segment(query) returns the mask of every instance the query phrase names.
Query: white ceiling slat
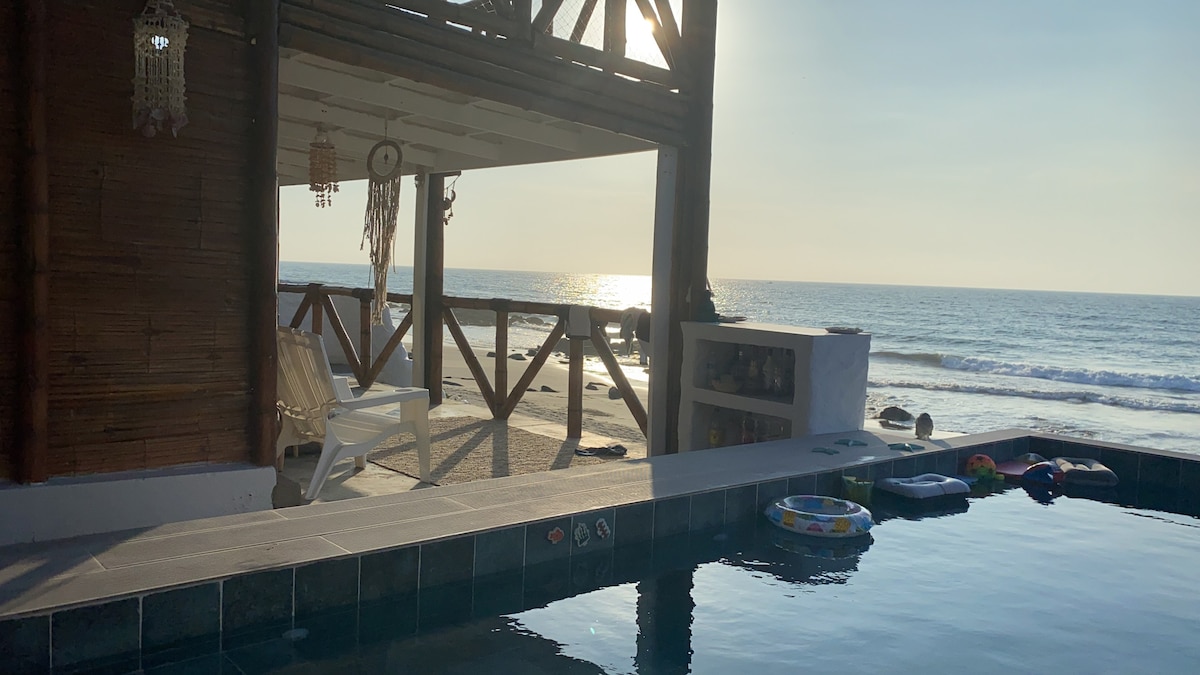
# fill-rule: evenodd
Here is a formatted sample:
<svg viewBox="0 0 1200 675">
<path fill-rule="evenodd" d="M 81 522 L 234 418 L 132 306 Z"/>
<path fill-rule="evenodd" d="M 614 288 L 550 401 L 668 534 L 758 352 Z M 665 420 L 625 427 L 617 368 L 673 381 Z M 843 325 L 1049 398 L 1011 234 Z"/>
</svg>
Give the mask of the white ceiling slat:
<svg viewBox="0 0 1200 675">
<path fill-rule="evenodd" d="M 365 161 L 368 154 L 377 141 L 342 132 L 335 132 L 330 136 L 337 149 L 338 156 L 351 158 L 358 162 L 364 162 L 363 175 L 355 177 L 365 177 Z M 281 119 L 278 124 L 278 133 L 281 145 L 307 153 L 308 147 L 315 134 L 315 127 Z M 402 146 L 404 155 L 405 164 L 437 169 L 437 154 L 408 146 Z"/>
<path fill-rule="evenodd" d="M 325 101 L 317 101 L 281 94 L 279 98 L 279 112 L 282 117 L 308 121 L 323 120 L 328 128 L 346 128 L 358 131 L 366 135 L 383 133 L 383 120 L 368 114 L 342 108 Z M 393 119 L 388 122 L 389 137 L 411 143 L 418 143 L 490 160 L 501 160 L 500 148 L 497 144 L 443 132 L 435 129 L 407 123 L 402 120 Z"/>
<path fill-rule="evenodd" d="M 574 152 L 580 149 L 580 134 L 545 124 L 540 124 L 501 113 L 448 101 L 389 84 L 369 81 L 332 70 L 285 58 L 280 61 L 279 79 L 282 83 L 328 95 L 354 100 L 385 108 L 434 118 L 553 148 Z"/>
</svg>

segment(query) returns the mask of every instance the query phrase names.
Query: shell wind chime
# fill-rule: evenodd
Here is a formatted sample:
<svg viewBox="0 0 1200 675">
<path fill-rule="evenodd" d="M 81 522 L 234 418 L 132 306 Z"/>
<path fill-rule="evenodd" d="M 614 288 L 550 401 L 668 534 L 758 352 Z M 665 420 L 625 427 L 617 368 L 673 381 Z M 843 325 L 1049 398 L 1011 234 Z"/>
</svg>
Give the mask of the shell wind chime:
<svg viewBox="0 0 1200 675">
<path fill-rule="evenodd" d="M 396 142 L 386 138 L 372 148 L 367 159 L 367 169 L 369 178 L 368 197 L 365 216 L 362 247 L 370 242 L 370 254 L 375 286 L 375 298 L 371 319 L 373 325 L 381 325 L 383 321 L 383 309 L 386 303 L 388 268 L 390 264 L 398 215 L 401 189 L 401 172 L 403 156 L 400 146 Z"/>
<path fill-rule="evenodd" d="M 309 155 L 309 190 L 315 193 L 315 203 L 318 208 L 329 207 L 332 203 L 332 194 L 339 192 L 337 169 L 336 149 L 322 125 L 318 125 L 316 136 L 310 144 Z"/>
<path fill-rule="evenodd" d="M 134 19 L 134 65 L 132 106 L 133 127 L 147 137 L 152 137 L 165 128 L 169 128 L 174 136 L 188 123 L 185 101 L 184 56 L 188 34 L 188 24 L 174 7 L 172 0 L 148 0 L 141 15 Z"/>
</svg>

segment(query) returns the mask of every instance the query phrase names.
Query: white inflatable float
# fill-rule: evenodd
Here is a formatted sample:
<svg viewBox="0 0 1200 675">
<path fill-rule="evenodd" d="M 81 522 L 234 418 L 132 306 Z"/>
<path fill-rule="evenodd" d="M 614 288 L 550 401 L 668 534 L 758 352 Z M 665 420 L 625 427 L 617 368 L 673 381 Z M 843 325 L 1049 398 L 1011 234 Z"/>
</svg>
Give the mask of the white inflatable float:
<svg viewBox="0 0 1200 675">
<path fill-rule="evenodd" d="M 937 474 L 928 473 L 908 478 L 891 478 L 876 480 L 874 485 L 876 489 L 910 499 L 928 499 L 948 496 L 967 495 L 970 491 L 970 487 L 962 480 Z"/>
</svg>

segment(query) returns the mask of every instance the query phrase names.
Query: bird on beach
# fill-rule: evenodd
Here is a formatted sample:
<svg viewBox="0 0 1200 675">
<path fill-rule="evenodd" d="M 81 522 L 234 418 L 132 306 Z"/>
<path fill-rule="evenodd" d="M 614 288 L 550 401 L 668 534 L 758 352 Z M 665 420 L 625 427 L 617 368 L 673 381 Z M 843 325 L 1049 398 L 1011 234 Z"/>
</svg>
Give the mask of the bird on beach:
<svg viewBox="0 0 1200 675">
<path fill-rule="evenodd" d="M 927 413 L 921 413 L 917 418 L 915 424 L 915 429 L 916 437 L 920 440 L 929 440 L 934 429 L 934 425 L 931 416 Z"/>
</svg>

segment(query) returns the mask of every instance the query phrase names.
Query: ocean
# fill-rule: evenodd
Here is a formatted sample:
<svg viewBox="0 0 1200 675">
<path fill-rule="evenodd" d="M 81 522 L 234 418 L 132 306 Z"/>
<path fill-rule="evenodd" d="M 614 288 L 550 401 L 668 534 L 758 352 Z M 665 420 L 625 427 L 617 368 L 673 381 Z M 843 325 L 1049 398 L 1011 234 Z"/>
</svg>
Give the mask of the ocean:
<svg viewBox="0 0 1200 675">
<path fill-rule="evenodd" d="M 928 411 L 939 430 L 973 433 L 1016 427 L 1106 441 L 1200 454 L 1200 297 L 1184 297 L 713 279 L 714 302 L 720 314 L 747 316 L 751 321 L 812 327 L 855 326 L 873 334 L 868 391 L 868 408 L 897 405 L 915 414 Z M 646 276 L 449 269 L 445 275 L 445 294 L 453 296 L 586 304 L 607 308 L 650 307 L 650 278 Z M 281 281 L 371 287 L 369 265 L 282 262 L 280 268 Z M 549 328 L 515 327 L 508 340 L 512 348 L 538 347 Z M 411 293 L 411 268 L 399 267 L 390 275 L 390 291 Z M 494 328 L 464 327 L 473 346 L 494 346 Z"/>
</svg>

